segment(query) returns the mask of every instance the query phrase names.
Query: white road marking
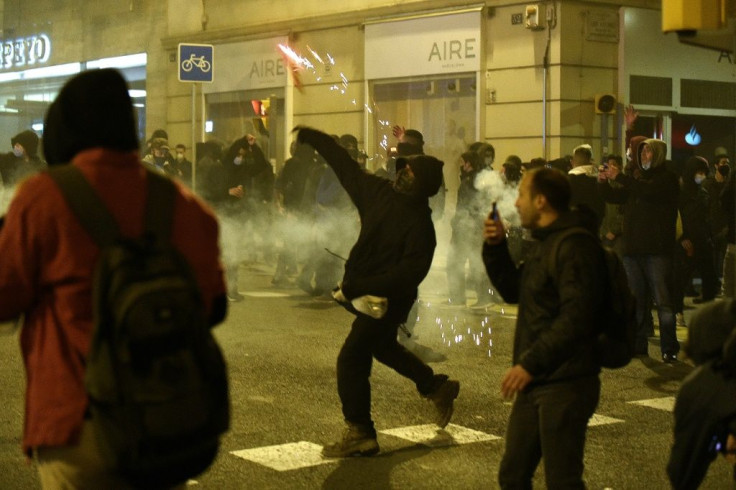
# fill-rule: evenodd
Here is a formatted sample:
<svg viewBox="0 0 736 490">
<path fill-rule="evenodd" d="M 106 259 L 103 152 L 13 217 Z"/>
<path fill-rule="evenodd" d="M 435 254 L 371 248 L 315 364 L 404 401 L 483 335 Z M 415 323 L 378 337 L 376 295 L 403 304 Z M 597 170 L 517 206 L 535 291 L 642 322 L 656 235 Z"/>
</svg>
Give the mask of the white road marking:
<svg viewBox="0 0 736 490">
<path fill-rule="evenodd" d="M 324 459 L 321 454 L 322 446 L 317 444 L 305 441 L 300 442 L 234 451 L 230 453 L 243 459 L 251 461 L 273 469 L 277 471 L 287 471 L 330 463 L 338 461 L 334 459 Z"/>
<path fill-rule="evenodd" d="M 622 420 L 597 414 L 593 414 L 593 415 L 589 421 L 588 426 L 589 427 L 614 424 L 617 423 L 622 423 L 626 421 Z"/>
<path fill-rule="evenodd" d="M 433 447 L 449 446 L 496 440 L 501 439 L 501 437 L 474 430 L 453 424 L 449 424 L 444 430 L 440 429 L 434 424 L 421 425 L 382 430 L 378 432 L 407 440 L 417 443 Z"/>
<path fill-rule="evenodd" d="M 674 410 L 675 399 L 674 395 L 669 397 L 657 398 L 651 399 L 632 401 L 626 403 L 639 405 L 670 412 Z"/>
<path fill-rule="evenodd" d="M 280 298 L 293 296 L 291 294 L 278 292 L 264 291 L 247 291 L 245 292 L 241 292 L 242 295 L 247 296 L 261 298 Z"/>
</svg>

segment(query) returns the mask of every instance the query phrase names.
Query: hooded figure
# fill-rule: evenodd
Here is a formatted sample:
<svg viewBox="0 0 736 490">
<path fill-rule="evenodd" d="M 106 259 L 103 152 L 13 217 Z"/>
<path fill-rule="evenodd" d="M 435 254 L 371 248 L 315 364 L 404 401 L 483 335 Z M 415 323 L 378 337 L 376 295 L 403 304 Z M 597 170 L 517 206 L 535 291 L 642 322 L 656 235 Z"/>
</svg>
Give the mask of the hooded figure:
<svg viewBox="0 0 736 490">
<path fill-rule="evenodd" d="M 20 144 L 25 151 L 25 154 L 32 158 L 37 157 L 37 154 L 39 142 L 39 138 L 37 134 L 30 130 L 26 130 L 11 138 L 11 146 L 15 147 L 16 144 Z"/>
<path fill-rule="evenodd" d="M 12 151 L 0 156 L 0 176 L 2 177 L 3 185 L 8 189 L 24 178 L 43 169 L 45 166 L 42 160 L 38 156 L 39 137 L 36 133 L 30 130 L 25 130 L 11 138 Z"/>
<path fill-rule="evenodd" d="M 95 147 L 103 147 L 124 152 L 137 150 L 139 146 L 136 129 L 136 120 L 126 82 L 117 71 L 109 69 L 85 72 L 70 81 L 49 108 L 44 123 L 44 154 L 49 165 L 68 163 L 80 151 Z"/>
<path fill-rule="evenodd" d="M 651 139 L 646 139 L 639 143 L 636 149 L 635 157 L 638 168 L 644 171 L 656 169 L 665 165 L 667 146 L 663 140 Z M 648 159 L 643 155 L 645 150 L 645 144 L 651 152 L 651 158 Z"/>
<path fill-rule="evenodd" d="M 635 175 L 627 175 L 614 166 L 609 167 L 603 174 L 607 179 L 598 183 L 599 194 L 606 202 L 623 205 L 624 216 L 623 225 L 623 259 L 632 291 L 637 300 L 637 320 L 639 324 L 635 349 L 637 355 L 648 355 L 648 330 L 645 320 L 647 313 L 647 297 L 652 297 L 656 301 L 660 327 L 660 345 L 664 362 L 676 362 L 679 345 L 675 329 L 675 301 L 672 290 L 671 264 L 673 249 L 676 243 L 676 223 L 678 210 L 679 188 L 678 177 L 665 166 L 666 145 L 662 140 L 646 139 L 634 148 Z M 608 184 L 611 180 L 621 185 L 615 187 Z"/>
<path fill-rule="evenodd" d="M 20 334 L 20 345 L 27 374 L 22 448 L 27 457 L 33 456 L 44 488 L 129 488 L 104 460 L 105 447 L 100 444 L 88 409 L 90 404 L 85 381 L 94 328 L 93 288 L 95 265 L 101 255 L 100 248 L 82 225 L 49 172 L 39 172 L 19 185 L 8 211 L 0 237 L 0 321 L 6 321 L 25 313 Z M 117 225 L 122 237 L 142 237 L 145 232 L 144 220 L 149 174 L 140 163 L 134 111 L 124 79 L 115 69 L 85 71 L 66 82 L 46 114 L 44 154 L 52 164 L 66 164 L 64 170 L 85 179 Z M 225 286 L 219 259 L 218 224 L 212 212 L 180 183 L 172 182 L 172 224 L 167 242 L 179 252 L 179 259 L 187 262 L 212 326 L 224 319 L 226 309 Z"/>
<path fill-rule="evenodd" d="M 452 414 L 453 402 L 459 392 L 459 383 L 441 375 L 435 375 L 432 368 L 397 343 L 398 326 L 405 322 L 417 297 L 418 286 L 427 274 L 431 265 L 436 244 L 436 237 L 428 201 L 442 186 L 442 162 L 427 155 L 415 155 L 405 159 L 394 183 L 363 171 L 344 148 L 340 147 L 328 134 L 309 128 L 298 128 L 297 142 L 311 145 L 323 156 L 358 209 L 361 226 L 359 235 L 345 263 L 342 281 L 333 292 L 333 297 L 356 316 L 349 334 L 338 357 L 337 369 L 338 391 L 342 404 L 343 417 L 349 427 L 341 441 L 324 447 L 323 454 L 328 457 L 375 454 L 379 449 L 371 414 L 371 396 L 370 377 L 372 358 L 378 360 L 414 382 L 420 394 L 433 402 L 437 412 L 436 422 L 441 428 L 446 426 Z M 359 309 L 356 303 L 365 302 L 367 297 L 383 301 L 381 311 Z"/>
<path fill-rule="evenodd" d="M 729 300 L 706 306 L 694 314 L 690 324 L 686 352 L 698 367 L 683 382 L 676 399 L 674 413 L 674 439 L 667 467 L 667 472 L 673 489 L 697 489 L 705 477 L 710 463 L 715 460 L 719 452 L 726 452 L 728 436 L 736 433 L 736 348 L 736 302 Z"/>
</svg>

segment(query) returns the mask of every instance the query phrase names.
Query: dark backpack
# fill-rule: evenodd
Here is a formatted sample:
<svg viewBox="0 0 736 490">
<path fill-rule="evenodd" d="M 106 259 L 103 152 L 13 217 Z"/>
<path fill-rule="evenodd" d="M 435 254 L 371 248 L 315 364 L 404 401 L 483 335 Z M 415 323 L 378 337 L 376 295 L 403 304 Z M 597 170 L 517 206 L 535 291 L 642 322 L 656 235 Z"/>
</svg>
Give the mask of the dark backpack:
<svg viewBox="0 0 736 490">
<path fill-rule="evenodd" d="M 612 251 L 601 247 L 605 259 L 607 272 L 605 293 L 607 299 L 599 316 L 601 328 L 595 343 L 596 359 L 602 367 L 614 369 L 626 366 L 634 356 L 637 324 L 636 317 L 636 301 L 630 290 L 626 273 L 620 258 Z M 560 232 L 552 238 L 553 241 L 549 249 L 550 264 L 548 270 L 554 274 L 559 246 L 565 238 L 577 234 L 585 234 L 597 241 L 593 234 L 581 227 L 572 227 Z"/>
<path fill-rule="evenodd" d="M 48 170 L 74 214 L 101 249 L 93 281 L 94 332 L 86 364 L 85 382 L 92 424 L 96 426 L 103 458 L 118 473 L 136 487 L 161 487 L 181 483 L 205 470 L 217 456 L 220 435 L 229 428 L 229 404 L 226 368 L 221 352 L 210 331 L 198 285 L 186 259 L 171 245 L 170 238 L 176 187 L 167 178 L 149 171 L 147 175 L 147 195 L 144 236 L 134 238 L 122 237 L 114 219 L 80 170 L 70 164 Z"/>
</svg>

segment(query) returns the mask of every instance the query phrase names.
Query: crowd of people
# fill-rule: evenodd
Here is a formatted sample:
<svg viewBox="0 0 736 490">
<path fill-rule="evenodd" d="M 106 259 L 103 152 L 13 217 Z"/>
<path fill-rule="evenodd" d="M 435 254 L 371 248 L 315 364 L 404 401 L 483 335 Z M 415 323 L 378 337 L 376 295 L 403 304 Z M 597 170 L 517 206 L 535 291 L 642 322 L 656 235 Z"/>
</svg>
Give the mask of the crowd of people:
<svg viewBox="0 0 736 490">
<path fill-rule="evenodd" d="M 49 165 L 73 164 L 103 198 L 125 235 L 138 236 L 143 226 L 146 174 L 140 167 L 175 178 L 171 242 L 192 268 L 211 327 L 225 319 L 228 301 L 241 301 L 239 267 L 247 259 L 274 265 L 273 287 L 299 287 L 312 296 L 336 301 L 356 316 L 337 358 L 337 387 L 346 427 L 343 437 L 322 449 L 326 458 L 376 454 L 379 448 L 371 411 L 371 369 L 374 358 L 408 379 L 436 411 L 435 424 L 445 428 L 451 419 L 461 383 L 431 369 L 424 351 L 409 343 L 419 286 L 430 270 L 437 244 L 435 223 L 445 217 L 445 163 L 425 153 L 422 132 L 395 126 L 396 149 L 375 172 L 369 171 L 355 135 L 330 135 L 311 128 L 297 128 L 290 157 L 277 174 L 253 135 L 247 134 L 228 145 L 213 141 L 202 144 L 196 168 L 200 201 L 189 189 L 194 168 L 181 144 L 172 155 L 165 130 L 156 130 L 140 151 L 132 106 L 123 77 L 112 69 L 79 74 L 65 86 L 47 113 L 43 152 Z M 583 459 L 586 427 L 600 399 L 600 365 L 594 349 L 606 296 L 604 245 L 620 256 L 637 306 L 635 355 L 649 356 L 653 309 L 657 311 L 662 362 L 677 363 L 680 346 L 676 334 L 686 295 L 696 294 L 694 304 L 735 295 L 736 183 L 726 150 L 718 150 L 712 163 L 696 155 L 679 164 L 668 161 L 665 141 L 627 133 L 627 158 L 606 154 L 597 162 L 590 145 L 580 145 L 568 156 L 549 161 L 508 156 L 499 170 L 494 170 L 495 148 L 486 142 L 473 143 L 459 155 L 458 192 L 450 222 L 446 306 L 467 307 L 467 291 L 474 290 L 477 307 L 487 307 L 494 287 L 507 303 L 519 303 L 512 363 L 500 382 L 501 395 L 514 400 L 498 477 L 501 488 L 528 488 L 542 458 L 549 488 L 583 488 Z M 24 451 L 35 454 L 44 488 L 118 485 L 117 477 L 99 457 L 84 390 L 84 361 L 91 339 L 93 258 L 100 252 L 69 212 L 39 156 L 40 139 L 33 131 L 23 131 L 11 139 L 12 152 L 0 156 L 0 175 L 6 190 L 22 181 L 1 228 L 0 320 L 26 315 L 20 337 L 28 376 Z M 625 110 L 629 128 L 638 114 L 631 106 Z M 514 204 L 504 209 L 501 194 L 510 191 Z M 736 443 L 732 434 L 723 441 L 732 450 Z M 700 291 L 694 291 L 694 275 L 700 276 Z M 734 324 L 730 316 L 724 329 L 730 334 Z M 67 111 L 66 107 L 87 107 L 85 111 Z"/>
</svg>

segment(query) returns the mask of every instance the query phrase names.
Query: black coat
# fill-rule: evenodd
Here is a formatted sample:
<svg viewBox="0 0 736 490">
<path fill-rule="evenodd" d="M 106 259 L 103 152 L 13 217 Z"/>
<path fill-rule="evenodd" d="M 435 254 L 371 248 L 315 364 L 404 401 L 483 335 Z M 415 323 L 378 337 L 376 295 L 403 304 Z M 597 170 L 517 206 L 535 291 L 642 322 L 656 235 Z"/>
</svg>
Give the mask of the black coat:
<svg viewBox="0 0 736 490">
<path fill-rule="evenodd" d="M 601 325 L 598 316 L 604 300 L 606 266 L 602 248 L 595 237 L 578 234 L 570 235 L 560 243 L 556 263 L 556 270 L 552 271 L 552 262 L 549 256 L 554 235 L 572 226 L 583 226 L 595 234 L 595 216 L 584 216 L 581 211 L 570 211 L 547 227 L 535 229 L 531 235 L 540 242 L 527 261 L 517 268 L 511 258 L 506 242 L 493 246 L 483 243 L 483 259 L 487 272 L 493 284 L 506 302 L 519 305 L 513 352 L 513 364 L 519 364 L 534 377 L 530 387 L 548 382 L 576 379 L 599 374 L 600 368 L 594 356 L 594 344 Z"/>
<path fill-rule="evenodd" d="M 427 199 L 415 197 L 397 192 L 390 181 L 364 172 L 357 162 L 327 134 L 311 129 L 301 129 L 298 136 L 300 142 L 308 143 L 318 151 L 332 168 L 358 210 L 361 221 L 360 234 L 347 259 L 341 290 L 348 300 L 368 294 L 388 298 L 388 309 L 384 320 L 404 323 L 417 296 L 418 286 L 427 274 L 431 265 L 436 242 L 435 232 Z"/>
<path fill-rule="evenodd" d="M 678 207 L 679 186 L 678 177 L 663 165 L 646 170 L 642 170 L 639 179 L 620 173 L 615 180 L 622 186 L 614 187 L 605 182 L 598 184 L 598 191 L 605 201 L 624 205 L 624 223 L 623 238 L 625 255 L 649 254 L 660 255 L 671 253 L 676 240 L 676 223 Z"/>
</svg>

